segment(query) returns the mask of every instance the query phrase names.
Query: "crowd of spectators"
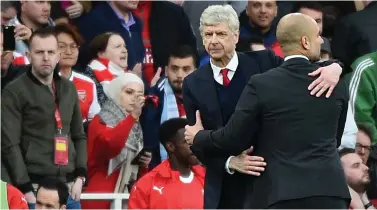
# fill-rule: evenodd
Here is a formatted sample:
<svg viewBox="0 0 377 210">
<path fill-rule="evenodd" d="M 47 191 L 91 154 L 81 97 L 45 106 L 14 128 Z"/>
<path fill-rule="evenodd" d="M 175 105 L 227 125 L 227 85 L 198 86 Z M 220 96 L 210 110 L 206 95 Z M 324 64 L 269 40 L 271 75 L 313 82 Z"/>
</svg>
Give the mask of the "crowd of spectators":
<svg viewBox="0 0 377 210">
<path fill-rule="evenodd" d="M 336 59 L 342 66 L 342 77 L 348 82 L 350 98 L 348 113 L 339 153 L 352 199 L 351 208 L 372 208 L 371 201 L 377 206 L 377 37 L 377 1 L 350 2 L 355 10 L 346 14 L 335 4 L 312 1 L 287 2 L 265 1 L 137 1 L 70 1 L 1 1 L 1 32 L 0 36 L 1 54 L 1 185 L 0 194 L 12 191 L 13 202 L 8 195 L 8 208 L 64 208 L 71 209 L 112 208 L 109 201 L 80 201 L 80 193 L 131 193 L 130 201 L 123 206 L 131 208 L 203 208 L 203 202 L 205 171 L 184 141 L 183 130 L 187 122 L 182 88 L 186 77 L 200 67 L 209 66 L 210 56 L 204 45 L 207 35 L 202 33 L 200 26 L 204 24 L 201 15 L 208 6 L 230 4 L 239 16 L 239 38 L 236 45 L 236 52 L 267 51 L 278 59 L 283 58 L 284 54 L 276 37 L 277 24 L 283 15 L 295 12 L 307 15 L 316 20 L 323 42 L 321 49 L 321 62 Z M 163 189 L 160 183 L 170 183 L 175 188 Z M 228 164 L 223 172 L 230 173 Z M 163 198 L 156 197 L 166 191 Z M 244 153 L 237 158 L 245 157 Z M 1 208 L 6 206 L 2 201 Z"/>
</svg>

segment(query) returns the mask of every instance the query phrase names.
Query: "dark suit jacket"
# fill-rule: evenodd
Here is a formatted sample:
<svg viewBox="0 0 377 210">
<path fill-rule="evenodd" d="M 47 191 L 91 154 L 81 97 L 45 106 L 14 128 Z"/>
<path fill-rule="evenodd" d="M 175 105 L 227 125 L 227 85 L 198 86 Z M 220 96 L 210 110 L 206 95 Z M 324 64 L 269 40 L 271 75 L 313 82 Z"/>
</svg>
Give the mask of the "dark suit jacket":
<svg viewBox="0 0 377 210">
<path fill-rule="evenodd" d="M 183 97 L 186 114 L 189 124 L 195 124 L 195 113 L 197 109 L 202 113 L 204 129 L 216 129 L 223 126 L 227 123 L 223 121 L 221 111 L 217 97 L 215 83 L 213 75 L 213 71 L 209 63 L 208 63 L 186 77 L 183 86 Z M 206 167 L 206 172 L 204 200 L 204 209 L 226 208 L 223 206 L 219 206 L 220 197 L 227 197 L 226 201 L 221 200 L 224 203 L 235 204 L 234 208 L 242 208 L 243 198 L 244 192 L 241 191 L 245 188 L 246 176 L 237 173 L 230 175 L 225 171 L 225 163 L 230 155 L 219 155 L 215 157 L 210 157 L 192 148 L 193 152 Z M 282 58 L 275 56 L 271 50 L 264 50 L 266 51 L 250 52 L 246 54 L 238 52 L 239 66 L 243 74 L 248 78 L 253 75 L 258 74 L 278 66 L 282 63 Z M 222 189 L 224 176 L 230 176 L 231 185 L 231 189 Z M 245 138 L 250 139 L 249 134 Z M 234 152 L 234 155 L 239 155 Z"/>
<path fill-rule="evenodd" d="M 303 58 L 293 58 L 283 63 L 281 67 L 273 69 L 263 74 L 252 76 L 239 101 L 235 112 L 225 127 L 216 131 L 201 131 L 195 137 L 193 147 L 212 152 L 240 152 L 250 146 L 250 141 L 241 137 L 245 132 L 250 131 L 255 124 L 259 124 L 258 137 L 255 147 L 254 155 L 263 156 L 267 164 L 266 169 L 260 177 L 255 178 L 253 184 L 249 186 L 248 194 L 245 199 L 247 208 L 265 208 L 280 201 L 317 196 L 331 196 L 349 199 L 349 193 L 337 150 L 340 143 L 344 128 L 347 113 L 348 95 L 348 90 L 345 82 L 341 79 L 330 98 L 311 96 L 306 87 L 315 79 L 307 75 L 319 67 Z M 202 116 L 204 121 L 206 116 Z"/>
<path fill-rule="evenodd" d="M 371 2 L 368 6 L 361 11 L 351 14 L 341 20 L 336 26 L 334 30 L 334 35 L 332 39 L 331 46 L 333 57 L 345 63 L 348 68 L 348 72 L 352 70 L 349 67 L 356 59 L 366 54 L 373 52 L 377 50 L 377 41 L 376 37 L 377 31 L 377 2 Z"/>
<path fill-rule="evenodd" d="M 195 52 L 197 57 L 198 55 L 196 44 L 196 39 L 194 35 L 188 18 L 182 7 L 171 2 L 165 1 L 152 1 L 152 6 L 149 23 L 150 36 L 152 48 L 152 54 L 155 70 L 159 67 L 166 67 L 168 60 L 170 54 L 173 49 L 180 45 L 187 45 L 191 47 Z"/>
</svg>

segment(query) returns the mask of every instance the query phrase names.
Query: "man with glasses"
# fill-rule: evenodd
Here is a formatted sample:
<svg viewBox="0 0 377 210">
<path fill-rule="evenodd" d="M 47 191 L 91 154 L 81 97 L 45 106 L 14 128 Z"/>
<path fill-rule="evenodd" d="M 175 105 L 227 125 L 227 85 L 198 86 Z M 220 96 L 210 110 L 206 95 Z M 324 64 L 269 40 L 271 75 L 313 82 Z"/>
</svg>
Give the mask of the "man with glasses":
<svg viewBox="0 0 377 210">
<path fill-rule="evenodd" d="M 370 153 L 371 143 L 372 136 L 371 133 L 371 129 L 366 126 L 362 124 L 359 124 L 358 127 L 359 130 L 358 131 L 356 140 L 355 151 L 360 157 L 362 160 L 363 164 L 367 164 Z"/>
<path fill-rule="evenodd" d="M 96 86 L 93 80 L 86 76 L 75 71 L 74 67 L 77 61 L 79 54 L 79 46 L 83 43 L 83 39 L 75 29 L 75 28 L 67 24 L 59 24 L 54 27 L 58 42 L 58 48 L 60 53 L 59 68 L 59 72 L 61 76 L 72 81 L 76 88 L 79 99 L 81 111 L 82 116 L 85 130 L 86 130 L 88 123 L 100 110 L 100 106 L 97 99 L 97 91 Z"/>
</svg>

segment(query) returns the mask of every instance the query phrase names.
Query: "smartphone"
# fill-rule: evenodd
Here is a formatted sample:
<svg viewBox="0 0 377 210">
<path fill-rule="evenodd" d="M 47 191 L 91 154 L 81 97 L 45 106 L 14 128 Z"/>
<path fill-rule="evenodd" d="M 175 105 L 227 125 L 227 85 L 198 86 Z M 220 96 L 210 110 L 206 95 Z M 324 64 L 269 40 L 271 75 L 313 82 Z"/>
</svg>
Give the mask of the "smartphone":
<svg viewBox="0 0 377 210">
<path fill-rule="evenodd" d="M 153 153 L 152 152 L 152 150 L 147 148 L 143 148 L 132 161 L 131 164 L 134 165 L 139 165 L 140 161 L 139 163 L 139 158 L 147 152 Z"/>
<path fill-rule="evenodd" d="M 2 26 L 3 38 L 3 51 L 14 51 L 15 49 L 15 36 L 14 29 L 15 31 L 15 26 Z"/>
</svg>

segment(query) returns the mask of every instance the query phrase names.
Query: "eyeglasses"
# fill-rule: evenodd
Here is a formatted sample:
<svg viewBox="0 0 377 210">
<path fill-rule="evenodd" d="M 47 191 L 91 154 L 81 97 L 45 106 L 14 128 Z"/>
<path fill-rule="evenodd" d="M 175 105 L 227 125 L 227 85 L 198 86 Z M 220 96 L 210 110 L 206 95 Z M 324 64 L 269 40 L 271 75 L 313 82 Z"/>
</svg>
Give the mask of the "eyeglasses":
<svg viewBox="0 0 377 210">
<path fill-rule="evenodd" d="M 372 146 L 365 146 L 359 143 L 356 143 L 355 148 L 356 149 L 360 150 L 363 149 L 367 151 L 370 151 L 371 147 Z"/>
<path fill-rule="evenodd" d="M 59 43 L 58 48 L 59 46 L 59 51 L 61 52 L 65 52 L 63 53 L 67 52 L 68 48 L 69 48 L 72 53 L 76 53 L 78 51 L 79 47 L 78 45 L 74 44 L 69 45 L 65 44 Z"/>
</svg>

